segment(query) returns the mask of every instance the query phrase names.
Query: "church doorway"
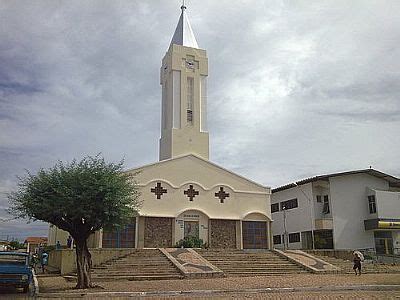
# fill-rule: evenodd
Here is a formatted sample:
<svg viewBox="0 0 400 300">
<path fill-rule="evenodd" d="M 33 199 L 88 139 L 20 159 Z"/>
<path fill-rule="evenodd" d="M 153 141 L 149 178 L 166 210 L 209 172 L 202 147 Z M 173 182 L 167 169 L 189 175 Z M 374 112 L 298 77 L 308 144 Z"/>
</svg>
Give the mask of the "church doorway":
<svg viewBox="0 0 400 300">
<path fill-rule="evenodd" d="M 263 221 L 242 221 L 243 243 L 243 249 L 265 249 L 268 247 L 267 242 L 267 223 Z"/>
<path fill-rule="evenodd" d="M 124 226 L 125 227 L 114 229 L 103 229 L 102 240 L 102 248 L 135 248 L 135 240 L 136 224 L 132 223 Z"/>
<path fill-rule="evenodd" d="M 188 210 L 181 213 L 175 218 L 174 227 L 175 236 L 174 237 L 174 244 L 178 243 L 181 240 L 185 238 L 190 236 L 200 238 L 204 243 L 208 243 L 208 224 L 209 220 L 208 216 L 204 213 L 198 210 Z"/>
</svg>

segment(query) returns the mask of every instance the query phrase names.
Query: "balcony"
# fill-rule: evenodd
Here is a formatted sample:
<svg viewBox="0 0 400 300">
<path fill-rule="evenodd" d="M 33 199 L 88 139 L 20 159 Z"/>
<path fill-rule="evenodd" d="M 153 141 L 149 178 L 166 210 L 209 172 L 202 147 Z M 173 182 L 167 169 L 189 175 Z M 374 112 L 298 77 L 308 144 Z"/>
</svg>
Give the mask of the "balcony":
<svg viewBox="0 0 400 300">
<path fill-rule="evenodd" d="M 333 228 L 333 222 L 332 218 L 324 218 L 322 219 L 315 219 L 315 230 L 332 230 Z"/>
<path fill-rule="evenodd" d="M 378 219 L 391 219 L 398 220 L 400 217 L 400 192 L 383 191 L 379 190 L 374 190 L 376 199 L 376 215 Z"/>
</svg>

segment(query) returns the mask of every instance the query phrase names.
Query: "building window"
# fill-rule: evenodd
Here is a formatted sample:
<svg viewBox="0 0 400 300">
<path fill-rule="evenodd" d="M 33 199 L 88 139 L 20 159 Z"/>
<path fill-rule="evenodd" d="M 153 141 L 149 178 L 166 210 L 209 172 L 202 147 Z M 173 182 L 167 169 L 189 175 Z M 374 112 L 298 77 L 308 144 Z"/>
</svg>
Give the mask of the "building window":
<svg viewBox="0 0 400 300">
<path fill-rule="evenodd" d="M 162 126 L 165 130 L 167 127 L 167 91 L 167 82 L 166 80 L 164 84 L 162 87 Z"/>
<path fill-rule="evenodd" d="M 330 213 L 329 202 L 329 197 L 328 195 L 324 195 L 323 200 L 323 208 L 322 213 L 324 214 L 328 214 Z"/>
<path fill-rule="evenodd" d="M 279 203 L 273 203 L 275 204 L 271 204 L 271 213 L 278 212 L 279 210 Z"/>
<path fill-rule="evenodd" d="M 281 244 L 281 235 L 274 235 L 273 238 L 273 243 L 276 245 Z"/>
<path fill-rule="evenodd" d="M 300 233 L 293 233 L 289 234 L 289 243 L 293 243 L 300 242 Z"/>
<path fill-rule="evenodd" d="M 281 210 L 286 210 L 296 208 L 298 207 L 298 201 L 296 197 L 295 199 L 293 199 L 281 202 L 280 204 L 281 206 Z"/>
<path fill-rule="evenodd" d="M 321 195 L 317 195 L 316 197 L 316 201 L 319 203 L 322 203 L 322 199 Z"/>
<path fill-rule="evenodd" d="M 190 77 L 187 77 L 187 123 L 191 125 L 193 124 L 193 112 L 194 94 L 194 78 Z"/>
<path fill-rule="evenodd" d="M 369 210 L 370 214 L 376 213 L 376 200 L 375 195 L 369 195 L 368 198 Z"/>
</svg>

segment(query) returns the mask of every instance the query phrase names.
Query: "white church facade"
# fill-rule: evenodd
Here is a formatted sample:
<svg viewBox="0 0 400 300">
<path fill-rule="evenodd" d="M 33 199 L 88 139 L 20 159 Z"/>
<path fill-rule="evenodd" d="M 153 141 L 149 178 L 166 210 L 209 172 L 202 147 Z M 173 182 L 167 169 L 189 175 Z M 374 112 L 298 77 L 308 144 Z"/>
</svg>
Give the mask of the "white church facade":
<svg viewBox="0 0 400 300">
<path fill-rule="evenodd" d="M 159 162 L 126 171 L 136 174 L 135 178 L 141 195 L 142 206 L 137 217 L 122 230 L 104 230 L 96 233 L 90 242 L 92 247 L 116 248 L 131 247 L 141 248 L 172 247 L 184 237 L 193 236 L 199 237 L 207 245 L 212 248 L 263 249 L 272 249 L 270 198 L 272 189 L 261 185 L 223 168 L 209 161 L 209 137 L 207 125 L 207 89 L 208 61 L 206 51 L 199 48 L 190 25 L 186 12 L 186 7 L 182 5 L 180 18 L 168 50 L 163 59 L 160 74 L 160 81 L 162 88 L 162 108 Z M 49 231 L 49 243 L 54 245 L 58 239 L 64 245 L 68 235 L 52 226 Z"/>
</svg>

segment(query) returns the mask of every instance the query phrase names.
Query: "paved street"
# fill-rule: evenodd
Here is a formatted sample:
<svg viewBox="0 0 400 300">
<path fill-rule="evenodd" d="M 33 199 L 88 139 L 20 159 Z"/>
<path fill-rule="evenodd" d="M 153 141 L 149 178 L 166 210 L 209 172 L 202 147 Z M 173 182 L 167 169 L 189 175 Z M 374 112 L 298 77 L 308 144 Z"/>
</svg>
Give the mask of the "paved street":
<svg viewBox="0 0 400 300">
<path fill-rule="evenodd" d="M 331 292 L 325 291 L 323 292 L 307 292 L 285 293 L 267 294 L 263 293 L 255 294 L 235 294 L 235 293 L 212 295 L 213 296 L 202 295 L 198 297 L 172 297 L 178 299 L 203 299 L 207 298 L 230 299 L 400 299 L 400 292 L 366 292 L 360 291 L 338 292 Z"/>
<path fill-rule="evenodd" d="M 95 293 L 97 298 L 108 295 L 105 293 L 132 292 L 131 296 L 138 297 L 141 291 L 146 298 L 174 297 L 182 299 L 205 298 L 215 297 L 222 298 L 267 298 L 276 299 L 287 298 L 291 299 L 298 298 L 364 298 L 368 299 L 379 298 L 392 298 L 397 299 L 400 295 L 400 274 L 367 274 L 362 276 L 346 275 L 341 274 L 337 275 L 295 274 L 296 275 L 253 277 L 235 277 L 208 279 L 137 281 L 96 282 L 99 287 L 86 291 L 79 291 L 73 290 L 74 283 L 65 281 L 62 277 L 39 277 L 40 293 L 55 293 L 62 292 L 70 296 L 77 296 L 77 293 L 88 293 L 87 298 L 91 293 Z M 281 288 L 288 288 L 288 290 L 280 290 L 268 291 L 268 288 L 274 289 Z M 373 290 L 359 290 L 369 286 Z M 121 298 L 127 297 L 127 294 L 119 294 Z M 294 292 L 289 288 L 295 288 L 300 291 Z M 338 291 L 337 287 L 344 287 Z M 391 290 L 391 285 L 396 286 Z M 352 287 L 357 287 L 354 291 Z M 215 292 L 223 290 L 221 293 Z M 387 289 L 382 291 L 379 289 Z"/>
</svg>

